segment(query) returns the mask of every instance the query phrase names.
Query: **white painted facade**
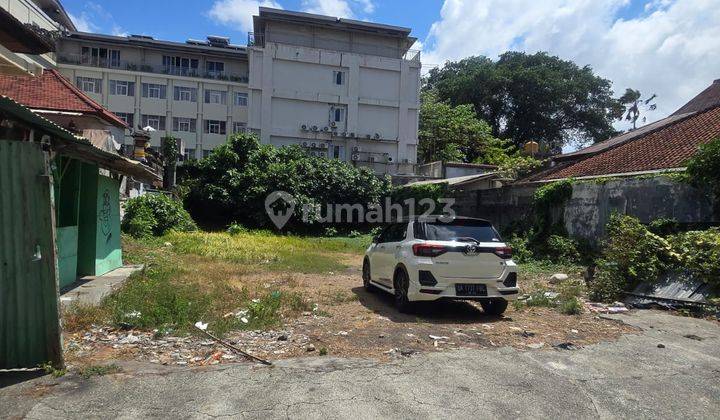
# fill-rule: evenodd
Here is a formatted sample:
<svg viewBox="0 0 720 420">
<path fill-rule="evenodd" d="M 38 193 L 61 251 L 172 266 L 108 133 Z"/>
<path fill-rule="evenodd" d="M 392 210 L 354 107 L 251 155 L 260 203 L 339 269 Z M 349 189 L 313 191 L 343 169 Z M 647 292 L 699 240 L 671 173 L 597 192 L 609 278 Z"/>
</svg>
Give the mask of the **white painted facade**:
<svg viewBox="0 0 720 420">
<path fill-rule="evenodd" d="M 149 125 L 156 129 L 151 135 L 151 146 L 160 147 L 160 138 L 170 135 L 182 140 L 188 158 L 201 158 L 218 146 L 226 143 L 228 136 L 239 130 L 246 130 L 248 118 L 247 86 L 248 62 L 244 47 L 221 48 L 204 45 L 164 42 L 142 37 L 121 37 L 76 33 L 61 40 L 58 49 L 58 69 L 89 96 L 122 118 L 135 129 Z M 166 57 L 179 57 L 186 65 L 169 65 Z M 94 49 L 105 49 L 105 59 L 93 58 Z M 125 138 L 125 144 L 132 144 L 132 138 L 127 131 Z M 216 63 L 222 63 L 222 71 L 215 70 Z M 191 59 L 194 67 L 190 67 Z"/>
<path fill-rule="evenodd" d="M 417 154 L 420 76 L 421 66 L 418 54 L 407 59 L 407 47 L 414 39 L 396 34 L 390 35 L 363 32 L 360 27 L 368 24 L 351 21 L 352 25 L 343 25 L 341 20 L 332 18 L 330 27 L 324 27 L 322 20 L 327 17 L 262 8 L 255 22 L 255 45 L 248 48 L 250 67 L 250 103 L 249 128 L 260 131 L 262 142 L 280 146 L 295 144 L 307 147 L 309 152 L 350 162 L 356 165 L 370 167 L 377 173 L 400 174 L 413 172 Z M 292 21 L 285 20 L 288 14 Z"/>
</svg>

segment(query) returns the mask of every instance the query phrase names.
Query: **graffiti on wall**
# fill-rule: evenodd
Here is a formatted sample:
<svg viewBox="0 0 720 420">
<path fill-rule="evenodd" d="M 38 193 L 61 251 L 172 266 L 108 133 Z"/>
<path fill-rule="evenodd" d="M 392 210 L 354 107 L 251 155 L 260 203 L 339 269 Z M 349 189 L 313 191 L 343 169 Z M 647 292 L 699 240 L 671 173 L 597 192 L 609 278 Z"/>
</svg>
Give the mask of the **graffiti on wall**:
<svg viewBox="0 0 720 420">
<path fill-rule="evenodd" d="M 106 240 L 106 243 L 109 243 L 112 238 L 111 215 L 111 211 L 110 194 L 108 189 L 105 189 L 103 193 L 103 200 L 102 205 L 99 209 L 98 214 L 98 219 L 100 223 L 101 231 Z"/>
</svg>

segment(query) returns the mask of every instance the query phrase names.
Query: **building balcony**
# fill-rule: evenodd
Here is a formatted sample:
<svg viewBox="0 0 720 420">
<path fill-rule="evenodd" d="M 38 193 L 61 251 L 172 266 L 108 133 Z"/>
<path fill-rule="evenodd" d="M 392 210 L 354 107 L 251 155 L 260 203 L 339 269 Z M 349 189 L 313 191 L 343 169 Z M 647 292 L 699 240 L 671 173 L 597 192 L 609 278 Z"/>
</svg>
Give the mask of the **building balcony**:
<svg viewBox="0 0 720 420">
<path fill-rule="evenodd" d="M 211 71 L 203 71 L 200 69 L 185 67 L 156 65 L 103 58 L 83 56 L 79 54 L 57 54 L 57 63 L 100 68 L 106 68 L 120 70 L 178 76 L 200 78 L 235 82 L 242 83 L 248 83 L 249 78 L 247 73 L 238 73 Z"/>
</svg>

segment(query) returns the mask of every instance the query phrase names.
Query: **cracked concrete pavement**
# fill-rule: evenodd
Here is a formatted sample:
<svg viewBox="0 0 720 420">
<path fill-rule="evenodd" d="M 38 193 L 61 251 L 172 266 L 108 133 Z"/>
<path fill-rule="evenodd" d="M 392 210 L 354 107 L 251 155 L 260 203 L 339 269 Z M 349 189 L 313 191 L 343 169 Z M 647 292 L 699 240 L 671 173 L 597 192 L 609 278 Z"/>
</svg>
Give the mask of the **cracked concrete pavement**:
<svg viewBox="0 0 720 420">
<path fill-rule="evenodd" d="M 617 342 L 603 343 L 576 350 L 520 350 L 509 348 L 493 350 L 460 350 L 423 354 L 386 363 L 362 359 L 343 359 L 326 356 L 283 360 L 270 367 L 242 364 L 195 369 L 172 368 L 145 364 L 125 364 L 123 373 L 87 379 L 72 374 L 60 379 L 44 377 L 0 389 L 0 418 L 141 418 L 152 417 L 193 418 L 438 418 L 543 417 L 564 418 L 659 417 L 716 418 L 720 412 L 720 323 L 651 311 L 639 311 L 613 317 L 643 329 L 639 334 L 624 335 Z"/>
</svg>

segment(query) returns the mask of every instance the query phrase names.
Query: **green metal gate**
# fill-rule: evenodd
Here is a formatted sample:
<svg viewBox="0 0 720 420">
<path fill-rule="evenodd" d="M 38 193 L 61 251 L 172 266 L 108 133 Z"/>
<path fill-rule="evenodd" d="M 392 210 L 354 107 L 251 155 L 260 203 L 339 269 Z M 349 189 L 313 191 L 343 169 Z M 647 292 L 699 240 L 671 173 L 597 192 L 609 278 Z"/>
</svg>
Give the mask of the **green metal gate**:
<svg viewBox="0 0 720 420">
<path fill-rule="evenodd" d="M 40 144 L 0 139 L 0 368 L 34 367 L 43 362 L 62 363 L 61 344 L 58 307 L 58 286 L 54 229 L 53 192 L 52 180 L 45 155 Z"/>
</svg>

